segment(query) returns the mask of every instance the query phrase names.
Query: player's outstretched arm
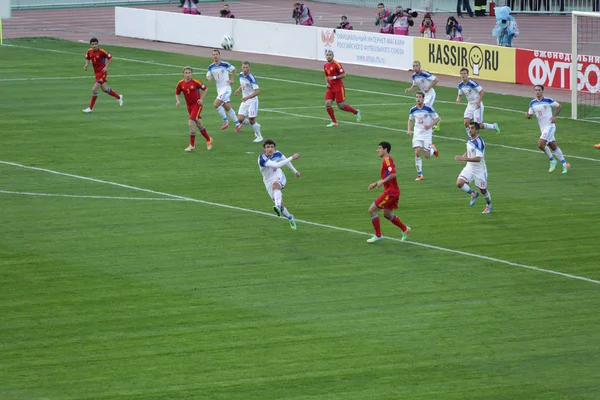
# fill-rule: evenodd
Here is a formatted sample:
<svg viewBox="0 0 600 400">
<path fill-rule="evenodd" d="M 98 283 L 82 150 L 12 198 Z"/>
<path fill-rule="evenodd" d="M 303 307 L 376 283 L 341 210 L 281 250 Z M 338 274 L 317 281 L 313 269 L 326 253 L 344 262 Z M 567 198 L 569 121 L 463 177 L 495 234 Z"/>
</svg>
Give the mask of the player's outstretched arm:
<svg viewBox="0 0 600 400">
<path fill-rule="evenodd" d="M 413 85 L 412 86 L 406 89 L 405 88 L 405 93 L 408 93 L 414 90 L 416 87 L 417 86 Z"/>
</svg>

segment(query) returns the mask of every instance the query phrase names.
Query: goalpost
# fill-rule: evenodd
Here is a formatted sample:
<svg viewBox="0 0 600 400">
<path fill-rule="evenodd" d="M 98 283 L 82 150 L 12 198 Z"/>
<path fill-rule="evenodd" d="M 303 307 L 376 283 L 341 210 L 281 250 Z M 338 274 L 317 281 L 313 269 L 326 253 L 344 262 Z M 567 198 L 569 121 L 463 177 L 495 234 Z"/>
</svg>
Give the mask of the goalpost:
<svg viewBox="0 0 600 400">
<path fill-rule="evenodd" d="M 572 34 L 571 41 L 572 47 L 571 52 L 572 56 L 570 72 L 571 104 L 571 119 L 586 119 L 600 121 L 600 12 L 588 12 L 572 11 Z"/>
</svg>

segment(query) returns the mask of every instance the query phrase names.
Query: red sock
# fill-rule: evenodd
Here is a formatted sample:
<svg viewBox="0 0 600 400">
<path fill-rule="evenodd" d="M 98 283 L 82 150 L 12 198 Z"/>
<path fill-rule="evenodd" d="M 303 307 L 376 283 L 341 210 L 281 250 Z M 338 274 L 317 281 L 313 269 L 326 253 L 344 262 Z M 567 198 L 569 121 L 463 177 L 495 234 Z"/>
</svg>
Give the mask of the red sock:
<svg viewBox="0 0 600 400">
<path fill-rule="evenodd" d="M 95 96 L 92 96 L 89 107 L 91 109 L 93 109 L 94 106 L 98 96 L 97 95 L 93 95 Z"/>
<path fill-rule="evenodd" d="M 111 89 L 109 87 L 107 94 L 108 94 L 116 98 L 117 99 L 121 98 L 120 97 L 120 95 Z"/>
<path fill-rule="evenodd" d="M 379 216 L 376 216 L 372 217 L 372 223 L 375 229 L 375 233 L 377 237 L 381 237 L 380 223 L 380 219 Z"/>
<path fill-rule="evenodd" d="M 197 133 L 194 132 L 190 133 L 190 144 L 193 148 L 195 145 L 195 140 L 196 134 Z"/>
<path fill-rule="evenodd" d="M 402 222 L 396 215 L 392 214 L 390 218 L 390 220 L 393 224 L 397 226 L 404 232 L 405 232 L 407 228 Z"/>
<path fill-rule="evenodd" d="M 331 118 L 332 122 L 336 123 L 337 122 L 334 115 L 334 111 L 332 107 L 331 107 L 326 108 L 326 109 L 328 113 Z"/>
<path fill-rule="evenodd" d="M 350 106 L 346 104 L 345 103 L 343 111 L 352 112 L 355 116 L 358 112 L 358 111 Z"/>
<path fill-rule="evenodd" d="M 200 132 L 206 140 L 207 142 L 210 141 L 210 137 L 207 132 L 205 128 L 203 127 L 200 131 Z"/>
</svg>

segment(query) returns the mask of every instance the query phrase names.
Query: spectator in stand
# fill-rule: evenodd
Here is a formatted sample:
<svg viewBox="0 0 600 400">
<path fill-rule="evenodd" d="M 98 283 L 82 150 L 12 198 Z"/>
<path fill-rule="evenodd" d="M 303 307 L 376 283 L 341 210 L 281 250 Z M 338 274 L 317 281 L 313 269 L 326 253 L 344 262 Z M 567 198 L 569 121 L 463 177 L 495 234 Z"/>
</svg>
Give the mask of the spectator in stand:
<svg viewBox="0 0 600 400">
<path fill-rule="evenodd" d="M 183 13 L 186 14 L 200 15 L 202 13 L 197 9 L 197 5 L 199 1 L 200 0 L 181 0 L 181 5 L 183 8 Z"/>
<path fill-rule="evenodd" d="M 458 22 L 454 16 L 450 16 L 447 20 L 446 31 L 447 39 L 455 41 L 463 41 L 462 30 L 462 25 Z"/>
<path fill-rule="evenodd" d="M 410 8 L 404 11 L 402 7 L 398 6 L 395 13 L 390 13 L 386 21 L 388 23 L 392 25 L 393 29 L 393 34 L 398 35 L 402 35 L 409 36 L 409 27 L 413 26 L 414 24 L 413 18 L 417 18 L 418 14 L 417 12 L 411 12 Z"/>
<path fill-rule="evenodd" d="M 313 25 L 314 21 L 309 9 L 307 6 L 299 2 L 294 2 L 293 17 L 296 21 L 296 25 L 311 26 Z"/>
<path fill-rule="evenodd" d="M 469 0 L 458 0 L 457 3 L 457 14 L 459 18 L 463 18 L 462 9 L 466 10 L 471 18 L 475 17 L 473 12 L 470 6 L 470 4 Z M 510 1 L 515 1 L 513 0 L 507 0 Z"/>
<path fill-rule="evenodd" d="M 335 28 L 338 29 L 353 30 L 353 29 L 352 25 L 348 22 L 347 18 L 344 14 L 342 17 L 341 15 L 341 21 L 339 25 Z"/>
<path fill-rule="evenodd" d="M 220 10 L 220 15 L 218 16 L 225 18 L 235 18 L 230 9 L 228 4 L 224 4 L 222 10 Z"/>
<path fill-rule="evenodd" d="M 511 9 L 505 6 L 503 7 L 496 7 L 495 13 L 497 22 L 492 32 L 493 36 L 497 36 L 497 46 L 512 47 L 513 38 L 519 36 L 519 31 L 518 26 L 514 18 L 510 15 Z"/>
<path fill-rule="evenodd" d="M 387 23 L 386 21 L 392 11 L 385 9 L 385 5 L 382 3 L 378 3 L 378 12 L 376 13 L 375 26 L 378 26 L 380 29 L 380 33 L 388 34 L 392 33 L 392 24 Z"/>
<path fill-rule="evenodd" d="M 428 11 L 425 15 L 420 27 L 420 32 L 422 37 L 431 38 L 435 38 L 436 36 L 436 30 L 437 26 L 432 20 L 431 15 Z"/>
</svg>

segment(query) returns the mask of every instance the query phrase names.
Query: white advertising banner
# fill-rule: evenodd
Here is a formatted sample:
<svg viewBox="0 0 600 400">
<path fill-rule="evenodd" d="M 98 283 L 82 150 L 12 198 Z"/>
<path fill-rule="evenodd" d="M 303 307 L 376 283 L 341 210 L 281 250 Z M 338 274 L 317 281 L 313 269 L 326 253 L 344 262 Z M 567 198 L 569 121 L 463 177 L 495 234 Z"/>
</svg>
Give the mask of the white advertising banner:
<svg viewBox="0 0 600 400">
<path fill-rule="evenodd" d="M 156 40 L 156 12 L 152 10 L 146 10 L 131 8 L 119 7 L 115 7 L 115 35 L 120 36 L 127 37 L 150 40 Z"/>
<path fill-rule="evenodd" d="M 178 13 L 160 11 L 156 11 L 156 40 L 166 42 L 176 43 L 209 47 L 220 48 L 220 44 L 225 34 L 234 37 L 233 27 L 235 19 L 212 17 Z"/>
<path fill-rule="evenodd" d="M 388 68 L 408 71 L 412 68 L 413 48 L 413 38 L 409 36 L 365 32 L 349 30 L 318 28 L 317 46 L 318 60 L 325 60 L 325 52 L 330 49 L 334 52 L 336 60 L 343 63 L 364 65 Z"/>
</svg>

